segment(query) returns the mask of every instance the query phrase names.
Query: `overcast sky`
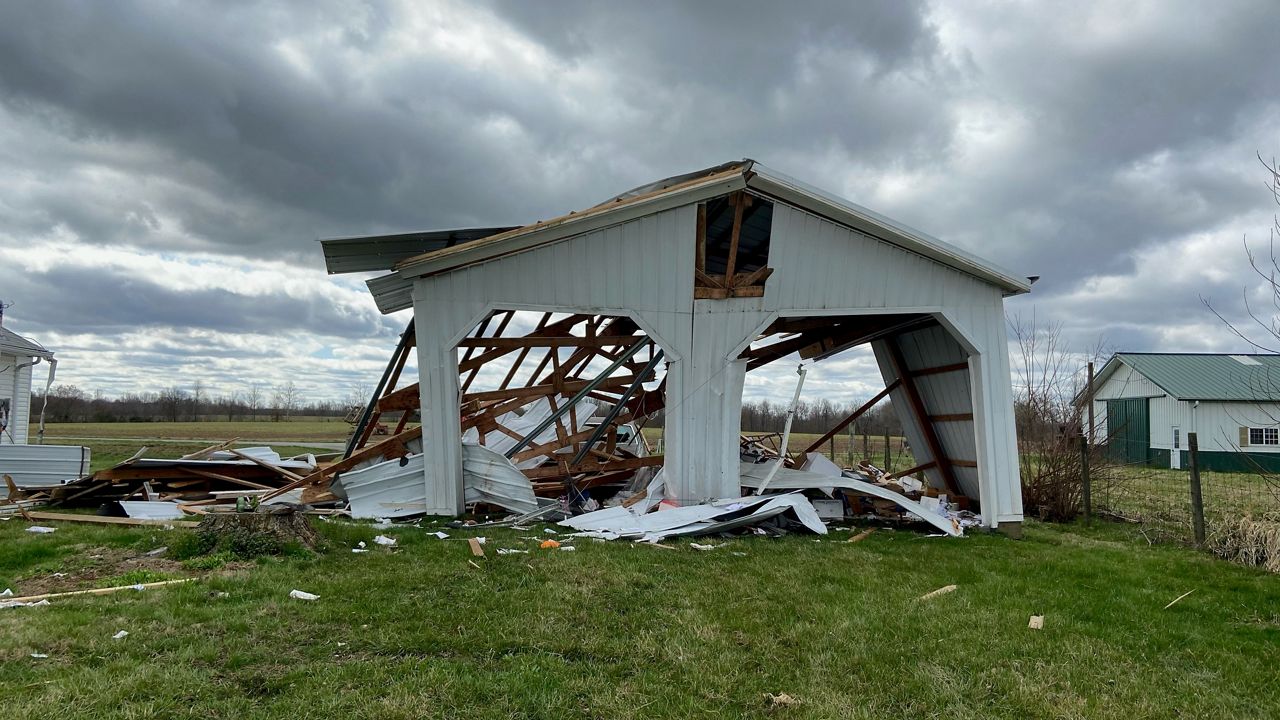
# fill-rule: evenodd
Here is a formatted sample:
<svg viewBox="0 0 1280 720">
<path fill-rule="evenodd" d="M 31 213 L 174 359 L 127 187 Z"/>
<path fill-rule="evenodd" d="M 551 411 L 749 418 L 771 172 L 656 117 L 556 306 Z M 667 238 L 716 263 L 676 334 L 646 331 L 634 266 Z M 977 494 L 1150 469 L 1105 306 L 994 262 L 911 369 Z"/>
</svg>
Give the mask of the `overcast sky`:
<svg viewBox="0 0 1280 720">
<path fill-rule="evenodd" d="M 584 207 L 647 181 L 747 156 L 1041 280 L 1008 310 L 1064 324 L 1066 340 L 1081 350 L 1103 339 L 1111 349 L 1185 351 L 1246 350 L 1200 303 L 1202 294 L 1233 315 L 1242 311 L 1241 291 L 1260 291 L 1247 272 L 1243 237 L 1264 249 L 1274 207 L 1257 154 L 1280 156 L 1280 78 L 1274 55 L 1280 8 L 1276 2 L 1026 3 L 988 2 L 365 2 L 6 2 L 0 12 L 0 299 L 11 304 L 4 325 L 49 346 L 60 357 L 59 380 L 111 394 L 203 380 L 217 394 L 294 379 L 308 399 L 339 398 L 376 379 L 406 318 L 380 316 L 359 279 L 326 277 L 317 237 L 528 222 Z M 867 357 L 857 354 L 820 366 L 807 387 L 842 401 L 879 388 Z M 749 396 L 789 396 L 794 368 L 780 367 L 750 382 Z"/>
</svg>

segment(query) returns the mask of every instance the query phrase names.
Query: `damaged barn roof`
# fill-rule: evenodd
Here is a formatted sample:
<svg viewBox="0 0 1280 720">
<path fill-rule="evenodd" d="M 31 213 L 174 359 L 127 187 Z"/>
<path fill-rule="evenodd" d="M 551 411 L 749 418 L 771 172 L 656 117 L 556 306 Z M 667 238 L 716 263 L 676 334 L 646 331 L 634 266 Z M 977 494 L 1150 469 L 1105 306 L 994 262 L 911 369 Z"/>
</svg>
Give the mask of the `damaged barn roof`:
<svg viewBox="0 0 1280 720">
<path fill-rule="evenodd" d="M 667 178 L 633 189 L 586 209 L 516 228 L 482 228 L 326 241 L 325 250 L 330 272 L 353 272 L 359 270 L 395 270 L 392 274 L 367 281 L 381 311 L 388 313 L 409 308 L 411 279 L 444 272 L 515 253 L 675 207 L 699 202 L 744 189 L 798 207 L 875 238 L 893 244 L 999 286 L 1007 295 L 1029 292 L 1030 280 L 932 236 L 775 171 L 749 158 Z M 407 254 L 416 241 L 425 249 L 418 255 Z"/>
</svg>

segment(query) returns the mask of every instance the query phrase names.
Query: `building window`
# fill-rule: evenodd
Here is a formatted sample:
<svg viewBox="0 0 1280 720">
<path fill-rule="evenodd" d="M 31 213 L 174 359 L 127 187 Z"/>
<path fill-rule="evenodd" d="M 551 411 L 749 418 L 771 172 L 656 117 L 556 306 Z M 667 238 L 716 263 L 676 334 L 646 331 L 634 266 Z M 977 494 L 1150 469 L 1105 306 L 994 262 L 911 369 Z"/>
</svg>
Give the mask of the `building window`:
<svg viewBox="0 0 1280 720">
<path fill-rule="evenodd" d="M 1250 427 L 1249 430 L 1249 445 L 1280 445 L 1280 428 L 1271 427 L 1265 428 Z"/>
</svg>

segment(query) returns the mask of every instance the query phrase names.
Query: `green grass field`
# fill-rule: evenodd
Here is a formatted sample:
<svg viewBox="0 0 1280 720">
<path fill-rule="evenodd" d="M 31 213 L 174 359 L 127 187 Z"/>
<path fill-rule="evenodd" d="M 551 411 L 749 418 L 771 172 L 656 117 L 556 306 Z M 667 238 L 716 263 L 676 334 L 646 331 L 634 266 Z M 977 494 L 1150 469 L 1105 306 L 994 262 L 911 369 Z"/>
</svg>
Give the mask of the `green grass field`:
<svg viewBox="0 0 1280 720">
<path fill-rule="evenodd" d="M 486 558 L 473 560 L 460 530 L 443 542 L 429 533 L 434 527 L 392 530 L 400 545 L 392 550 L 373 545 L 370 525 L 317 523 L 331 549 L 314 559 L 293 557 L 201 572 L 172 561 L 136 562 L 147 549 L 180 543 L 177 531 L 61 524 L 54 535 L 26 534 L 23 520 L 0 522 L 0 586 L 23 592 L 201 575 L 199 582 L 140 592 L 57 600 L 47 607 L 0 609 L 0 696 L 5 718 L 156 717 L 174 718 L 417 717 L 480 718 L 1051 718 L 1276 717 L 1280 712 L 1276 650 L 1280 643 L 1280 579 L 1175 546 L 1148 546 L 1125 527 L 1028 525 L 1022 542 L 984 533 L 953 540 L 882 529 L 857 545 L 844 542 L 850 533 L 710 541 L 724 547 L 700 552 L 673 540 L 674 550 L 579 540 L 575 552 L 537 550 L 542 531 L 489 531 Z M 765 693 L 787 693 L 797 705 L 772 707 Z M 951 583 L 959 589 L 923 602 L 918 596 Z M 315 603 L 288 599 L 294 588 L 320 595 Z M 1027 629 L 1031 614 L 1045 615 L 1044 630 Z M 373 551 L 354 555 L 347 549 L 362 539 Z M 499 547 L 526 549 L 530 554 L 496 556 Z M 1194 592 L 1169 609 L 1163 606 L 1189 590 Z"/>
<path fill-rule="evenodd" d="M 267 421 L 212 421 L 190 422 L 120 423 L 46 423 L 45 439 L 70 438 L 154 438 L 184 440 L 224 440 L 239 437 L 245 440 L 278 442 L 291 440 L 300 441 L 343 442 L 349 434 L 349 426 L 339 418 L 328 418 L 275 422 Z M 30 436 L 35 441 L 37 426 L 31 425 Z"/>
</svg>

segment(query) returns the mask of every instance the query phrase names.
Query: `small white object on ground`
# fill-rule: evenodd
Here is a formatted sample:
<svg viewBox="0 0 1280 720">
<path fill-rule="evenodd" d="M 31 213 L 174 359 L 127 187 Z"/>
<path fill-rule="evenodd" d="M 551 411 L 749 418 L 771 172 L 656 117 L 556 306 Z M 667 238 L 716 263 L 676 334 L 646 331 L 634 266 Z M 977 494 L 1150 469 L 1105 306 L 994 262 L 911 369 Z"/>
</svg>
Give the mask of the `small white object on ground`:
<svg viewBox="0 0 1280 720">
<path fill-rule="evenodd" d="M 147 552 L 145 555 L 149 557 L 155 557 L 164 554 L 168 550 L 167 546 L 163 546 Z"/>
<path fill-rule="evenodd" d="M 33 658 L 40 659 L 48 658 L 49 656 L 43 653 L 32 653 L 29 655 Z"/>
<path fill-rule="evenodd" d="M 699 550 L 705 551 L 714 550 L 717 546 L 714 545 L 702 544 L 694 542 L 690 542 L 690 547 L 694 549 Z"/>
<path fill-rule="evenodd" d="M 1044 616 L 1040 615 L 1031 615 L 1028 625 L 1029 629 L 1034 629 L 1038 630 L 1043 629 L 1044 620 Z"/>
<path fill-rule="evenodd" d="M 352 548 L 351 551 L 353 553 L 366 553 L 370 551 L 368 549 L 360 548 Z"/>
<path fill-rule="evenodd" d="M 937 589 L 921 596 L 917 599 L 922 600 L 930 599 L 934 597 L 952 592 L 956 590 L 958 586 L 953 584 L 951 584 Z"/>
<path fill-rule="evenodd" d="M 112 640 L 119 640 L 125 638 L 130 634 L 125 630 L 121 630 L 112 636 Z"/>
<path fill-rule="evenodd" d="M 14 595 L 10 588 L 6 588 L 3 592 L 0 592 L 0 597 L 6 597 Z"/>
<path fill-rule="evenodd" d="M 319 599 L 318 595 L 295 589 L 289 593 L 289 597 L 291 598 L 303 600 L 312 601 Z"/>
<path fill-rule="evenodd" d="M 56 531 L 56 528 L 34 525 L 27 528 L 27 532 L 43 534 L 52 533 Z"/>
<path fill-rule="evenodd" d="M 367 544 L 363 541 L 359 541 L 357 547 L 360 548 L 365 548 Z"/>
<path fill-rule="evenodd" d="M 526 554 L 528 554 L 527 550 L 514 549 L 508 548 L 500 548 L 496 551 L 498 555 Z"/>
<path fill-rule="evenodd" d="M 554 530 L 550 528 L 544 528 L 544 533 L 551 534 L 559 534 Z"/>
<path fill-rule="evenodd" d="M 376 544 L 384 546 L 395 546 L 397 543 L 396 539 L 382 535 L 378 535 L 373 539 Z"/>
<path fill-rule="evenodd" d="M 450 536 L 442 531 L 438 531 L 433 534 L 437 537 L 442 540 L 446 539 Z"/>
<path fill-rule="evenodd" d="M 561 551 L 574 551 L 576 547 L 572 546 L 562 546 L 558 548 Z"/>
</svg>

